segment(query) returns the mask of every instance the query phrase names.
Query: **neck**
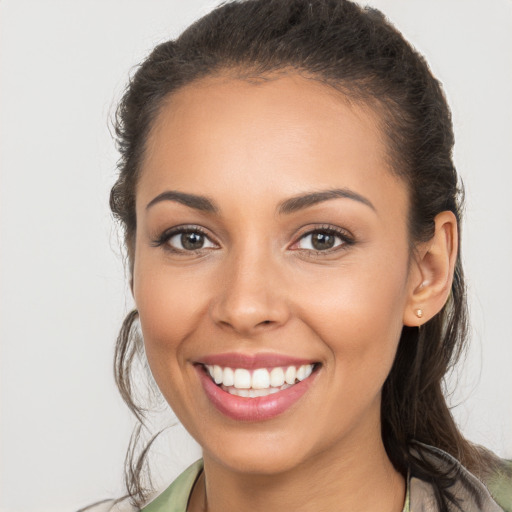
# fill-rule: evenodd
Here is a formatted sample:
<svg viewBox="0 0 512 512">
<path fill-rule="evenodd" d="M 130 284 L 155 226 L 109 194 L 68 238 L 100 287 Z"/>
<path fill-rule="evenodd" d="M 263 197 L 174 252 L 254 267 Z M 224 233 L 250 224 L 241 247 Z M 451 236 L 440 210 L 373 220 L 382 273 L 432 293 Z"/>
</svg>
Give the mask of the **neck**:
<svg viewBox="0 0 512 512">
<path fill-rule="evenodd" d="M 405 480 L 393 467 L 385 451 L 380 435 L 373 441 L 350 447 L 332 447 L 327 451 L 311 457 L 292 469 L 276 474 L 249 474 L 232 470 L 204 454 L 205 470 L 202 477 L 197 483 L 189 505 L 189 512 L 205 511 L 210 512 L 233 512 L 243 510 L 250 510 L 254 512 L 283 512 L 283 510 L 293 510 L 298 512 L 335 510 L 339 512 L 368 512 L 372 511 L 387 512 L 402 512 L 405 496 Z"/>
</svg>

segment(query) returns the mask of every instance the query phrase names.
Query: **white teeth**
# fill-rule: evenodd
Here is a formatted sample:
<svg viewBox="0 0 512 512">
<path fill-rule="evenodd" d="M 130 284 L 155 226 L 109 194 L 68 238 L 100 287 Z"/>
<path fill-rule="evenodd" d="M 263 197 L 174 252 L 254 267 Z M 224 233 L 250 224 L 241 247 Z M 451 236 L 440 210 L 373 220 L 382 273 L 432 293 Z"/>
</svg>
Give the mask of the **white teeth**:
<svg viewBox="0 0 512 512">
<path fill-rule="evenodd" d="M 223 371 L 221 367 L 217 365 L 216 364 L 213 368 L 213 378 L 216 384 L 219 384 L 223 382 Z"/>
<path fill-rule="evenodd" d="M 234 384 L 234 373 L 232 369 L 228 367 L 225 367 L 223 373 L 223 379 L 222 381 L 223 385 L 228 386 L 233 386 Z"/>
<path fill-rule="evenodd" d="M 295 383 L 296 375 L 296 368 L 292 366 L 290 366 L 286 369 L 285 374 L 285 379 L 286 383 L 290 384 L 294 384 Z"/>
<path fill-rule="evenodd" d="M 257 397 L 266 396 L 276 393 L 285 389 L 292 386 L 288 384 L 284 384 L 283 386 L 276 388 L 271 387 L 271 388 L 259 390 L 251 389 L 238 389 L 234 387 L 227 387 L 221 386 L 224 390 L 233 395 L 248 398 L 253 398 Z"/>
<path fill-rule="evenodd" d="M 250 398 L 254 398 L 263 396 L 267 396 L 269 394 L 269 390 L 267 389 L 250 389 L 249 392 L 249 396 Z"/>
<path fill-rule="evenodd" d="M 278 367 L 271 369 L 270 376 L 270 385 L 273 387 L 279 387 L 283 385 L 285 381 L 285 377 L 283 369 L 279 367 Z"/>
<path fill-rule="evenodd" d="M 258 369 L 254 370 L 252 377 L 252 388 L 256 390 L 260 390 L 269 388 L 270 384 L 270 376 L 268 370 L 263 368 L 264 369 Z"/>
<path fill-rule="evenodd" d="M 207 365 L 206 367 L 212 379 L 217 385 L 221 385 L 225 390 L 232 394 L 245 397 L 257 397 L 275 393 L 288 387 L 309 377 L 313 371 L 314 364 L 306 364 L 299 367 L 292 366 L 272 368 L 270 372 L 265 368 L 259 368 L 251 371 L 244 368 L 237 368 L 235 369 L 228 367 L 223 368 L 218 365 Z"/>
<path fill-rule="evenodd" d="M 305 379 L 311 375 L 312 371 L 312 365 L 303 365 L 297 370 L 296 377 L 299 381 L 301 381 Z"/>
<path fill-rule="evenodd" d="M 251 375 L 248 369 L 234 369 L 234 387 L 238 389 L 251 389 Z"/>
</svg>

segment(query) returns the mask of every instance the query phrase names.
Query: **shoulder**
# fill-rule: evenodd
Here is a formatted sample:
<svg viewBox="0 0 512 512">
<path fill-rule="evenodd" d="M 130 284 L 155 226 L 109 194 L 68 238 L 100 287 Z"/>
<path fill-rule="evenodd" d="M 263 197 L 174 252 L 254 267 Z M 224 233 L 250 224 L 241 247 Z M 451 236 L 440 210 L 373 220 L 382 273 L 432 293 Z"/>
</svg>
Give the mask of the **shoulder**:
<svg viewBox="0 0 512 512">
<path fill-rule="evenodd" d="M 195 483 L 203 468 L 203 462 L 201 458 L 193 464 L 177 477 L 173 483 L 141 509 L 133 506 L 127 498 L 118 500 L 105 500 L 88 506 L 77 511 L 78 512 L 182 512 L 186 512 L 190 494 Z"/>
<path fill-rule="evenodd" d="M 500 460 L 495 469 L 489 473 L 483 481 L 478 478 L 460 464 L 457 460 L 447 453 L 437 448 L 418 443 L 418 447 L 421 451 L 421 455 L 437 466 L 441 471 L 452 478 L 451 483 L 448 489 L 454 500 L 459 506 L 452 509 L 467 512 L 512 512 L 512 462 Z M 410 487 L 411 512 L 433 511 L 437 510 L 434 487 L 430 483 L 411 476 Z"/>
<path fill-rule="evenodd" d="M 130 504 L 128 499 L 117 500 L 113 499 L 108 499 L 88 506 L 76 512 L 137 512 L 137 509 Z"/>
<path fill-rule="evenodd" d="M 499 459 L 500 460 L 495 470 L 488 475 L 484 480 L 485 484 L 496 501 L 506 512 L 512 512 L 512 460 Z"/>
<path fill-rule="evenodd" d="M 187 506 L 191 492 L 198 477 L 201 473 L 203 469 L 203 462 L 201 458 L 193 464 L 177 477 L 172 484 L 148 504 L 143 507 L 142 512 L 186 512 Z"/>
</svg>

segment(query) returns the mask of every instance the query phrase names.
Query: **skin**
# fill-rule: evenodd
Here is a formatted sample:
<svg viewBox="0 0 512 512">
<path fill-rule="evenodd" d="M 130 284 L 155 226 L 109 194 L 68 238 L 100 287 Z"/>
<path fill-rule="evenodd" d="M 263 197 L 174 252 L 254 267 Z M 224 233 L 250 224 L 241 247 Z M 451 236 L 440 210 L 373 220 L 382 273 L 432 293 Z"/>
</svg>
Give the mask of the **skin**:
<svg viewBox="0 0 512 512">
<path fill-rule="evenodd" d="M 254 84 L 227 77 L 211 77 L 187 86 L 173 94 L 163 106 L 151 132 L 136 195 L 137 223 L 133 277 L 133 291 L 141 322 L 149 365 L 159 388 L 182 423 L 203 448 L 205 470 L 194 489 L 188 510 L 233 511 L 331 510 L 401 511 L 406 488 L 403 477 L 394 470 L 384 450 L 380 430 L 381 389 L 392 365 L 403 325 L 419 325 L 438 312 L 445 302 L 451 282 L 456 251 L 456 223 L 452 213 L 444 212 L 437 217 L 434 238 L 411 253 L 407 228 L 408 196 L 406 185 L 389 170 L 385 141 L 380 131 L 378 114 L 366 107 L 349 103 L 343 96 L 314 81 L 292 74 Z M 239 422 L 224 416 L 210 403 L 201 386 L 194 364 L 201 356 L 227 352 L 285 354 L 321 363 L 309 392 L 284 413 L 267 421 Z M 200 226 L 208 237 L 202 250 L 174 252 L 168 242 L 155 246 L 164 231 L 180 225 Z M 332 198 L 283 215 L 278 207 L 289 198 L 330 189 L 350 190 L 365 198 L 372 206 L 351 198 Z M 166 190 L 206 196 L 216 205 L 217 212 L 204 212 L 170 199 L 150 203 Z M 333 250 L 312 251 L 310 232 L 327 226 L 342 230 L 354 243 L 337 238 Z M 421 319 L 414 313 L 419 307 L 424 311 Z"/>
</svg>

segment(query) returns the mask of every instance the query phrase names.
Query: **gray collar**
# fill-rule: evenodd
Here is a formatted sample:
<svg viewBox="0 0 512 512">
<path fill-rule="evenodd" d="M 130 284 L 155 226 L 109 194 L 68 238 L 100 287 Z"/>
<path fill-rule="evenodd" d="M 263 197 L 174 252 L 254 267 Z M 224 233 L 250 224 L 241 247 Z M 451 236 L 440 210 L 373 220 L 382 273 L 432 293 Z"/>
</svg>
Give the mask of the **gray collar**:
<svg viewBox="0 0 512 512">
<path fill-rule="evenodd" d="M 455 458 L 438 448 L 418 443 L 418 447 L 422 457 L 434 464 L 441 470 L 455 476 L 454 484 L 448 489 L 458 502 L 460 510 L 450 503 L 449 511 L 478 512 L 504 512 L 493 499 L 484 484 L 458 462 Z M 435 497 L 433 486 L 429 483 L 411 476 L 409 484 L 410 494 L 410 512 L 438 512 L 439 510 Z"/>
</svg>

